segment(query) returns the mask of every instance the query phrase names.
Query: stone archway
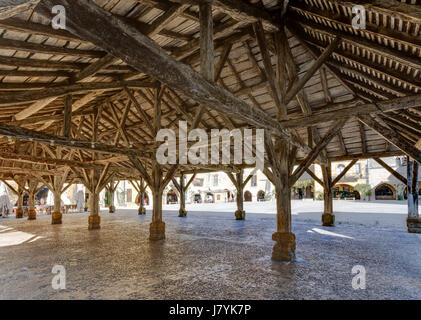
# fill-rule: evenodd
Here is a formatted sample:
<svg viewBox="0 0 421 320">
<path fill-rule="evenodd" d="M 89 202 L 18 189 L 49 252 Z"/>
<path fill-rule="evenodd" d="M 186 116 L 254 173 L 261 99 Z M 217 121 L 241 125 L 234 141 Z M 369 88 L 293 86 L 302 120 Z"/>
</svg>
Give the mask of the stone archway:
<svg viewBox="0 0 421 320">
<path fill-rule="evenodd" d="M 396 191 L 394 187 L 388 184 L 384 183 L 379 185 L 375 188 L 375 199 L 378 200 L 395 200 L 396 198 Z"/>
<path fill-rule="evenodd" d="M 178 202 L 178 197 L 176 191 L 172 189 L 170 190 L 169 190 L 166 196 L 166 203 L 169 204 L 177 204 Z"/>
<path fill-rule="evenodd" d="M 245 191 L 244 194 L 244 202 L 252 202 L 252 195 L 250 191 Z"/>
</svg>

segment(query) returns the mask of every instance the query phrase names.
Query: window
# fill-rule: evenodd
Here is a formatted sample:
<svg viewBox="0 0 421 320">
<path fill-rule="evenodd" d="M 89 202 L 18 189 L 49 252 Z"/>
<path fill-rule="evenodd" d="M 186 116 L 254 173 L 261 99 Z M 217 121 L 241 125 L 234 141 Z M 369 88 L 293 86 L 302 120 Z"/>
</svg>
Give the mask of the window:
<svg viewBox="0 0 421 320">
<path fill-rule="evenodd" d="M 204 179 L 202 178 L 195 178 L 193 181 L 193 185 L 196 187 L 202 187 L 204 184 Z"/>
<path fill-rule="evenodd" d="M 266 182 L 265 190 L 266 194 L 269 194 L 271 190 L 271 183 L 268 179 Z"/>
<path fill-rule="evenodd" d="M 252 187 L 256 187 L 257 185 L 257 175 L 253 175 L 251 179 L 251 185 Z"/>
<path fill-rule="evenodd" d="M 342 164 L 341 164 L 337 166 L 337 172 L 338 174 L 342 173 L 345 168 L 346 167 Z"/>
<path fill-rule="evenodd" d="M 360 174 L 361 172 L 361 168 L 360 164 L 356 163 L 358 164 L 355 164 L 354 169 L 355 167 L 355 172 L 356 174 Z"/>
<path fill-rule="evenodd" d="M 218 175 L 214 175 L 213 178 L 213 186 L 218 186 Z"/>
<path fill-rule="evenodd" d="M 221 197 L 218 193 L 217 198 L 218 202 L 219 201 Z"/>
</svg>

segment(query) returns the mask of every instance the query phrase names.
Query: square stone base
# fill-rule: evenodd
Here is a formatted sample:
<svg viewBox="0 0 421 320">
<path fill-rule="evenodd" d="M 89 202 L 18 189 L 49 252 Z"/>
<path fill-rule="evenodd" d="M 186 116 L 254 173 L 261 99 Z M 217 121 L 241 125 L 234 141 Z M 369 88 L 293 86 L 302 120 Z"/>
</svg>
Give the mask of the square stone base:
<svg viewBox="0 0 421 320">
<path fill-rule="evenodd" d="M 52 224 L 62 224 L 62 213 L 60 212 L 53 212 L 52 215 Z"/>
<path fill-rule="evenodd" d="M 165 239 L 165 223 L 163 222 L 152 222 L 150 225 L 150 235 L 149 239 L 153 241 L 157 241 L 160 240 Z"/>
<path fill-rule="evenodd" d="M 234 212 L 236 213 L 235 214 L 236 220 L 245 220 L 246 212 L 243 210 L 238 210 Z"/>
<path fill-rule="evenodd" d="M 19 219 L 23 218 L 23 210 L 22 208 L 18 208 L 17 210 L 16 208 L 16 218 Z"/>
<path fill-rule="evenodd" d="M 109 213 L 115 213 L 115 210 L 116 212 L 115 206 L 110 206 L 109 209 Z"/>
<path fill-rule="evenodd" d="M 322 225 L 328 227 L 334 227 L 335 223 L 335 215 L 331 214 L 323 214 L 322 217 Z"/>
<path fill-rule="evenodd" d="M 409 233 L 421 233 L 421 218 L 407 218 L 407 228 Z"/>
<path fill-rule="evenodd" d="M 138 212 L 139 215 L 146 215 L 146 208 L 144 207 L 139 207 Z"/>
<path fill-rule="evenodd" d="M 179 217 L 186 217 L 187 215 L 187 211 L 183 209 L 180 209 L 179 212 Z"/>
<path fill-rule="evenodd" d="M 272 235 L 272 240 L 276 242 L 273 248 L 272 255 L 272 260 L 277 261 L 282 261 L 286 262 L 295 260 L 296 238 L 294 233 L 281 233 L 277 232 Z"/>
<path fill-rule="evenodd" d="M 36 210 L 35 210 L 31 209 L 33 210 L 28 210 L 28 220 L 36 220 Z"/>
<path fill-rule="evenodd" d="M 91 230 L 100 229 L 100 216 L 89 216 L 88 223 L 88 229 Z"/>
</svg>

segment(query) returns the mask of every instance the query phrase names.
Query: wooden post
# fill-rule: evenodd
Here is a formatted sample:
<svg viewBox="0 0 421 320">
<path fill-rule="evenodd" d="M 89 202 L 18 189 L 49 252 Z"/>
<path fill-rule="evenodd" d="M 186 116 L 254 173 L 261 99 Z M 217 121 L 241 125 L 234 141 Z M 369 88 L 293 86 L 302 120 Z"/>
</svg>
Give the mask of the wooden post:
<svg viewBox="0 0 421 320">
<path fill-rule="evenodd" d="M 115 208 L 115 192 L 119 182 L 115 183 L 112 181 L 107 184 L 106 189 L 109 194 L 109 202 L 110 200 L 109 207 L 109 213 L 115 213 L 116 209 Z"/>
<path fill-rule="evenodd" d="M 52 213 L 52 224 L 62 224 L 62 220 L 61 203 L 61 193 L 57 190 L 53 192 L 54 198 L 54 209 Z"/>
<path fill-rule="evenodd" d="M 90 215 L 88 221 L 88 228 L 89 230 L 100 229 L 99 203 L 99 191 L 101 190 L 97 190 L 97 185 L 99 181 L 99 171 L 96 169 L 92 169 L 91 174 L 91 179 L 92 183 L 90 187 L 90 204 L 91 208 Z"/>
<path fill-rule="evenodd" d="M 272 238 L 275 243 L 272 253 L 272 260 L 279 261 L 291 261 L 295 259 L 296 239 L 295 235 L 292 231 L 291 216 L 291 190 L 289 182 L 289 144 L 284 140 L 276 142 L 276 152 L 273 154 L 278 155 L 279 161 L 273 161 L 272 169 L 276 195 L 277 223 L 277 230 L 272 236 Z"/>
<path fill-rule="evenodd" d="M 180 179 L 179 187 L 180 187 L 179 191 L 180 197 L 180 204 L 179 217 L 185 217 L 187 216 L 187 212 L 185 208 L 186 198 L 185 178 L 184 174 L 181 174 Z"/>
<path fill-rule="evenodd" d="M 243 190 L 244 192 L 243 183 L 243 169 L 241 169 L 239 173 L 236 174 L 237 185 L 236 186 L 237 194 L 236 201 L 237 205 L 237 209 L 235 213 L 236 220 L 245 220 L 244 201 L 244 195 Z"/>
<path fill-rule="evenodd" d="M 333 213 L 333 206 L 332 183 L 331 164 L 329 160 L 328 163 L 329 164 L 321 166 L 323 176 L 324 198 L 324 212 L 322 216 L 322 222 L 323 226 L 333 227 L 335 222 L 335 217 Z"/>
<path fill-rule="evenodd" d="M 411 159 L 411 158 L 407 157 L 407 185 L 408 205 L 408 209 L 407 228 L 409 233 L 421 233 L 421 219 L 419 215 L 418 204 L 418 177 L 419 165 L 417 161 Z"/>
<path fill-rule="evenodd" d="M 16 213 L 16 218 L 18 219 L 23 218 L 23 209 L 22 204 L 23 206 L 23 200 L 24 190 L 20 187 L 18 187 L 18 199 Z"/>
<path fill-rule="evenodd" d="M 38 182 L 34 180 L 30 180 L 28 184 L 29 188 L 29 203 L 28 216 L 28 220 L 35 220 L 36 218 L 36 216 L 35 199 L 37 191 Z"/>
<path fill-rule="evenodd" d="M 140 202 L 138 212 L 139 215 L 146 215 L 146 208 L 144 207 L 144 203 L 145 195 L 144 197 L 146 190 L 146 186 L 144 183 L 143 177 L 142 179 L 141 177 L 139 188 Z"/>
</svg>

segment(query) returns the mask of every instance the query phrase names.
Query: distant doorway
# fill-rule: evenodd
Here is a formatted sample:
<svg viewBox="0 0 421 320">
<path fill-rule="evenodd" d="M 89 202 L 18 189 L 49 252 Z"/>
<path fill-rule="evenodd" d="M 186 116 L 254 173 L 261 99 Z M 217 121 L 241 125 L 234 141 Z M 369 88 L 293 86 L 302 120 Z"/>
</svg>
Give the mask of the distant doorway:
<svg viewBox="0 0 421 320">
<path fill-rule="evenodd" d="M 251 202 L 252 200 L 252 195 L 250 191 L 245 191 L 244 194 L 244 201 L 247 202 Z"/>
</svg>

